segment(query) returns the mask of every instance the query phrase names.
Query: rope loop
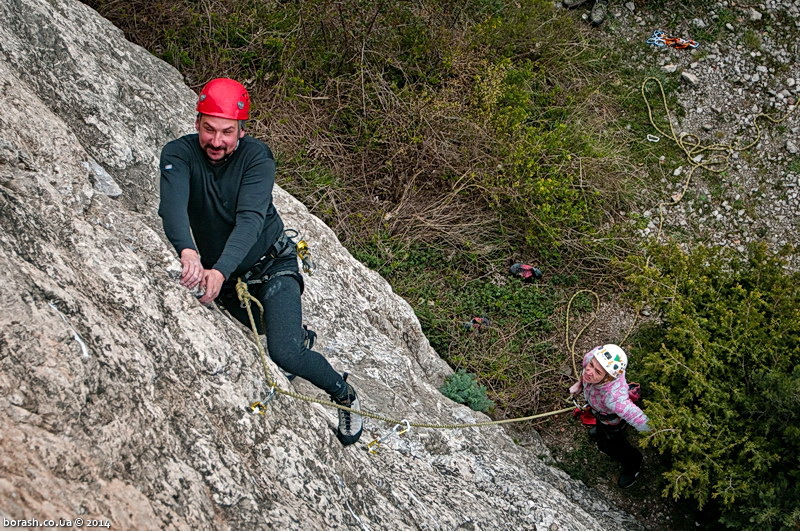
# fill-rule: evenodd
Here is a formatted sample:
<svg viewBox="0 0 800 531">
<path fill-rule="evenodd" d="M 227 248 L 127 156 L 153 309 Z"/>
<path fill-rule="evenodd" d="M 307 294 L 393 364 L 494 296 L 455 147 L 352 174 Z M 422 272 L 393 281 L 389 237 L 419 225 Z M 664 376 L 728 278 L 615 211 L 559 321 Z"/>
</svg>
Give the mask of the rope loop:
<svg viewBox="0 0 800 531">
<path fill-rule="evenodd" d="M 774 124 L 783 123 L 799 106 L 793 106 L 782 116 L 777 118 L 764 113 L 757 114 L 753 119 L 753 127 L 755 131 L 755 136 L 753 140 L 747 143 L 740 137 L 738 141 L 738 145 L 717 143 L 703 144 L 698 135 L 684 132 L 676 133 L 663 85 L 659 79 L 654 77 L 646 77 L 641 86 L 640 91 L 646 105 L 650 124 L 661 136 L 671 139 L 683 153 L 688 163 L 691 167 L 686 176 L 680 190 L 671 196 L 671 201 L 662 202 L 658 204 L 659 214 L 659 222 L 657 238 L 661 237 L 664 218 L 664 207 L 675 205 L 681 201 L 688 189 L 695 171 L 699 168 L 715 173 L 722 173 L 730 167 L 730 160 L 734 153 L 749 150 L 760 142 L 762 134 L 758 121 L 763 118 Z M 655 122 L 651 105 L 646 92 L 649 83 L 656 83 L 667 122 L 669 126 L 669 131 L 660 128 Z"/>
</svg>

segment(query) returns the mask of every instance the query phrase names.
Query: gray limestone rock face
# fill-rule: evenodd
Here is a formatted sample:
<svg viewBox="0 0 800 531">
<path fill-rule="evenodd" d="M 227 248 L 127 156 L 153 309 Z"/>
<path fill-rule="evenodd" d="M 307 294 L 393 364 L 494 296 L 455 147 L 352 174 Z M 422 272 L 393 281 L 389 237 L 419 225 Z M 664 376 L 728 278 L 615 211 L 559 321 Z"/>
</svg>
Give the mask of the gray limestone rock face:
<svg viewBox="0 0 800 531">
<path fill-rule="evenodd" d="M 245 411 L 248 403 L 265 395 L 264 371 L 248 331 L 213 307 L 204 307 L 175 281 L 181 266 L 162 235 L 156 211 L 158 200 L 157 158 L 163 143 L 193 129 L 195 96 L 173 68 L 125 40 L 121 32 L 86 6 L 73 0 L 4 0 L 0 5 L 0 248 L 0 514 L 5 519 L 106 520 L 115 529 L 311 529 L 315 528 L 408 529 L 636 529 L 638 523 L 591 490 L 543 461 L 547 451 L 517 447 L 500 427 L 449 430 L 417 429 L 388 439 L 376 455 L 357 447 L 342 448 L 335 437 L 336 410 L 283 395 L 270 403 L 264 416 Z M 440 424 L 485 421 L 487 417 L 446 399 L 436 389 L 451 371 L 430 347 L 411 308 L 380 276 L 354 260 L 328 228 L 285 192 L 275 189 L 275 204 L 285 220 L 311 243 L 318 270 L 306 279 L 305 320 L 318 334 L 317 346 L 338 370 L 350 371 L 364 408 L 393 418 Z M 304 381 L 287 382 L 275 366 L 268 366 L 282 388 L 317 398 L 326 398 Z M 393 425 L 368 418 L 363 443 L 390 433 Z"/>
</svg>

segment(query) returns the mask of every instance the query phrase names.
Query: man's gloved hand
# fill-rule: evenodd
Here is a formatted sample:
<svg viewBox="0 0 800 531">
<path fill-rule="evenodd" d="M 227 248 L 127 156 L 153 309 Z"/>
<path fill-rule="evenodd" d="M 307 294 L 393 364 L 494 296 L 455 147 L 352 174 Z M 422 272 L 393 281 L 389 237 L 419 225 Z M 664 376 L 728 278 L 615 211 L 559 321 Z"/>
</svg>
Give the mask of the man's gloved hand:
<svg viewBox="0 0 800 531">
<path fill-rule="evenodd" d="M 182 265 L 182 273 L 180 279 L 180 284 L 185 287 L 191 289 L 198 285 L 203 278 L 204 271 L 198 253 L 194 249 L 186 248 L 181 251 L 180 257 L 180 261 Z"/>
<path fill-rule="evenodd" d="M 204 295 L 198 300 L 203 304 L 207 304 L 213 301 L 219 294 L 222 285 L 225 279 L 222 273 L 215 269 L 210 269 L 208 270 L 204 270 L 203 277 L 200 285 L 204 290 Z"/>
</svg>

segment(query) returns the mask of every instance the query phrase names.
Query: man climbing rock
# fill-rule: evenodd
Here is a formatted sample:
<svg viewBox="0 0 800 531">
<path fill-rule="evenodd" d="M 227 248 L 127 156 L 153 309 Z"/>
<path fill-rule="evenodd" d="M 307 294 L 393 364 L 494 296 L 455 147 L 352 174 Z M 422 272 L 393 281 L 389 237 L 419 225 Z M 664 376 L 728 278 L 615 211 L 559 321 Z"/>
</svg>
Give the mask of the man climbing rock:
<svg viewBox="0 0 800 531">
<path fill-rule="evenodd" d="M 197 103 L 196 133 L 187 135 L 170 142 L 162 149 L 160 163 L 160 214 L 166 235 L 176 250 L 182 264 L 181 285 L 190 289 L 200 286 L 203 291 L 200 302 L 207 305 L 215 300 L 249 328 L 249 320 L 235 293 L 235 282 L 240 277 L 247 282 L 251 292 L 264 306 L 264 323 L 259 322 L 259 334 L 265 334 L 270 357 L 284 371 L 306 379 L 330 395 L 333 402 L 358 410 L 360 406 L 356 392 L 322 355 L 310 349 L 302 323 L 301 294 L 303 290 L 303 279 L 298 267 L 294 242 L 285 235 L 283 222 L 273 204 L 272 196 L 275 174 L 275 161 L 269 146 L 245 133 L 245 122 L 249 117 L 249 94 L 243 85 L 233 79 L 219 78 L 207 83 L 200 93 Z M 355 444 L 361 436 L 363 424 L 362 416 L 340 409 L 337 437 L 343 445 Z"/>
</svg>

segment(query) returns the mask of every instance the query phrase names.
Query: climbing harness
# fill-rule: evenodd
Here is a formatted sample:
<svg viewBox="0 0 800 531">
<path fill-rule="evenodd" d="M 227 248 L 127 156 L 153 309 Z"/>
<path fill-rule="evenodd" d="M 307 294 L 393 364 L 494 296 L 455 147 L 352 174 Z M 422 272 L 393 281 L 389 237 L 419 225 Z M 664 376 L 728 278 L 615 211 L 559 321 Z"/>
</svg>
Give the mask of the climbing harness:
<svg viewBox="0 0 800 531">
<path fill-rule="evenodd" d="M 242 277 L 245 282 L 252 284 L 265 283 L 268 279 L 281 274 L 290 274 L 295 273 L 290 271 L 280 271 L 271 275 L 267 276 L 266 272 L 276 259 L 284 258 L 291 256 L 294 251 L 294 242 L 288 233 L 292 233 L 295 237 L 298 232 L 292 229 L 286 229 L 264 255 L 259 258 Z"/>
<path fill-rule="evenodd" d="M 299 272 L 290 270 L 283 270 L 277 271 L 271 274 L 254 274 L 252 269 L 247 272 L 243 278 L 248 285 L 266 284 L 270 279 L 280 276 L 290 276 L 296 278 L 301 287 L 301 294 L 304 289 L 304 282 Z"/>
<path fill-rule="evenodd" d="M 657 47 L 669 47 L 677 49 L 693 49 L 698 47 L 700 45 L 696 41 L 689 39 L 685 39 L 678 37 L 670 37 L 664 30 L 656 29 L 653 33 L 646 41 L 646 43 Z"/>
<path fill-rule="evenodd" d="M 459 429 L 481 427 L 519 422 L 542 418 L 572 411 L 572 406 L 544 413 L 523 417 L 481 422 L 453 424 L 441 424 L 418 422 L 410 422 L 406 420 L 399 420 L 362 410 L 358 410 L 326 400 L 318 399 L 280 388 L 272 376 L 264 347 L 259 338 L 258 331 L 251 306 L 251 302 L 256 304 L 262 313 L 263 320 L 263 307 L 259 301 L 249 293 L 247 282 L 239 278 L 236 284 L 236 292 L 242 306 L 246 311 L 250 322 L 253 339 L 258 351 L 266 382 L 272 392 L 304 401 L 346 411 L 366 417 L 396 425 L 404 425 L 408 428 L 412 427 L 438 429 Z M 260 402 L 252 410 L 256 412 L 260 412 L 265 402 Z"/>
<path fill-rule="evenodd" d="M 287 270 L 274 273 L 270 275 L 265 274 L 276 259 L 288 257 L 294 254 L 301 259 L 303 266 L 303 271 L 308 274 L 312 274 L 315 266 L 311 258 L 311 253 L 309 245 L 304 239 L 300 239 L 296 244 L 294 240 L 299 234 L 296 229 L 286 229 L 264 255 L 260 257 L 242 277 L 244 281 L 250 284 L 266 283 L 272 277 L 282 275 L 289 275 L 299 277 L 302 289 L 303 285 L 302 278 L 297 272 Z"/>
<path fill-rule="evenodd" d="M 589 404 L 580 405 L 574 397 L 572 401 L 575 407 L 573 411 L 573 417 L 579 418 L 583 425 L 593 426 L 596 425 L 597 421 L 606 422 L 619 418 L 617 414 L 604 414 L 594 411 Z M 628 384 L 628 395 L 630 400 L 635 404 L 639 405 L 641 397 L 641 387 L 639 383 L 633 382 Z"/>
<path fill-rule="evenodd" d="M 408 420 L 403 419 L 401 423 L 397 424 L 385 435 L 368 443 L 365 447 L 371 454 L 377 454 L 381 445 L 394 435 L 400 436 L 410 431 L 411 430 L 411 426 Z M 404 424 L 405 428 L 401 430 L 400 429 Z"/>
</svg>

